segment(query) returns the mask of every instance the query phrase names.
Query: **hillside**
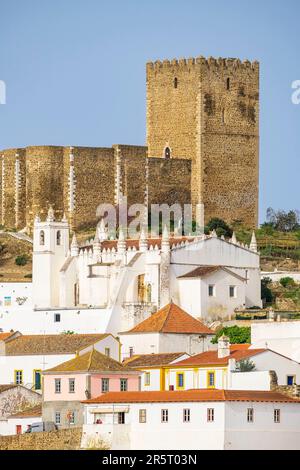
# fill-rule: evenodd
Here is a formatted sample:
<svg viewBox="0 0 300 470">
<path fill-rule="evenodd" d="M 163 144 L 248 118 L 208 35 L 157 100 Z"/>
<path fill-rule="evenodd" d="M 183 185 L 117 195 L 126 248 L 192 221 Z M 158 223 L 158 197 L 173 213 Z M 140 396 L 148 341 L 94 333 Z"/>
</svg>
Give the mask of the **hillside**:
<svg viewBox="0 0 300 470">
<path fill-rule="evenodd" d="M 6 281 L 23 282 L 31 280 L 27 277 L 31 275 L 32 269 L 32 246 L 29 242 L 17 239 L 5 232 L 0 232 L 0 281 Z M 23 266 L 18 266 L 15 259 L 19 256 L 27 258 L 27 263 Z"/>
</svg>

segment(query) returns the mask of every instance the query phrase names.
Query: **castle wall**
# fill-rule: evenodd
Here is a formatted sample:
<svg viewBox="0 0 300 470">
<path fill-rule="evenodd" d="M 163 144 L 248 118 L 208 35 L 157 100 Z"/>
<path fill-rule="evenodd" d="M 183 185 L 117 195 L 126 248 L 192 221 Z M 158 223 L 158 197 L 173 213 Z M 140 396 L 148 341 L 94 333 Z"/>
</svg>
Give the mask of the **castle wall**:
<svg viewBox="0 0 300 470">
<path fill-rule="evenodd" d="M 147 147 L 142 146 L 116 145 L 114 146 L 115 154 L 115 184 L 118 185 L 119 193 L 127 197 L 128 206 L 139 203 L 139 204 L 143 204 L 145 200 L 146 176 L 146 167 Z M 117 175 L 120 174 L 119 181 L 117 181 Z M 118 174 L 118 164 L 120 172 Z M 117 159 L 119 154 L 119 160 Z M 117 202 L 116 198 L 114 202 Z"/>
<path fill-rule="evenodd" d="M 64 148 L 64 181 L 63 185 L 64 201 L 64 207 L 66 215 L 70 218 L 72 228 L 77 229 L 84 228 L 90 226 L 95 226 L 97 219 L 96 214 L 96 210 L 99 204 L 104 203 L 113 203 L 114 197 L 114 152 L 112 148 L 75 147 L 72 152 L 73 154 L 73 162 L 70 161 L 70 148 Z M 70 168 L 72 165 L 74 169 L 73 201 L 69 201 L 71 196 L 70 192 Z"/>
<path fill-rule="evenodd" d="M 26 202 L 26 177 L 25 154 L 24 149 L 7 149 L 2 152 L 0 175 L 1 193 L 0 198 L 1 202 L 0 207 L 0 215 L 1 219 L 0 223 L 10 229 L 21 228 L 25 227 L 25 213 L 24 209 Z"/>
<path fill-rule="evenodd" d="M 63 147 L 52 146 L 26 147 L 26 173 L 27 177 L 26 182 L 26 222 L 27 226 L 32 228 L 34 216 L 39 213 L 42 219 L 45 219 L 50 205 L 52 204 L 56 219 L 61 219 L 64 211 L 63 192 Z"/>
<path fill-rule="evenodd" d="M 149 204 L 161 204 L 165 203 L 171 205 L 175 203 L 181 204 L 182 205 L 191 203 L 191 196 L 190 192 L 191 182 L 191 173 L 192 163 L 190 160 L 180 159 L 172 159 L 150 158 L 148 160 L 149 173 L 148 182 L 148 192 Z"/>
</svg>

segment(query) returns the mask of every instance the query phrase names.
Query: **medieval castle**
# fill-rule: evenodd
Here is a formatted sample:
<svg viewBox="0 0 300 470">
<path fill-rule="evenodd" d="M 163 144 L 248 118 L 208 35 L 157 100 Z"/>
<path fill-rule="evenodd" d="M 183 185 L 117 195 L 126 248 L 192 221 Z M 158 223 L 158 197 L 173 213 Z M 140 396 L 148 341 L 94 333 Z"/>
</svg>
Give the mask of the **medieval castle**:
<svg viewBox="0 0 300 470">
<path fill-rule="evenodd" d="M 241 61 L 237 59 L 200 58 L 147 63 L 147 147 L 122 145 L 115 145 L 111 148 L 68 147 L 50 146 L 32 147 L 2 150 L 0 170 L 0 222 L 4 227 L 19 229 L 32 228 L 34 216 L 38 213 L 42 216 L 47 214 L 49 205 L 53 206 L 56 218 L 62 218 L 65 212 L 73 230 L 95 225 L 96 220 L 96 208 L 101 203 L 112 203 L 118 205 L 121 197 L 126 196 L 129 204 L 138 203 L 150 204 L 203 203 L 205 208 L 205 219 L 220 217 L 230 222 L 238 220 L 250 228 L 258 225 L 259 133 L 259 62 Z"/>
</svg>

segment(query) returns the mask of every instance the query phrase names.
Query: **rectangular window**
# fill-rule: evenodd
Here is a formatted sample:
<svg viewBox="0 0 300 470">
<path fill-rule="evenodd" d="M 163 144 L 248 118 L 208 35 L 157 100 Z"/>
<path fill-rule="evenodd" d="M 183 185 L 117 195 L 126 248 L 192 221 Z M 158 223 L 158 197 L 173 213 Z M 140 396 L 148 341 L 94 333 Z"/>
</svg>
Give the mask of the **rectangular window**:
<svg viewBox="0 0 300 470">
<path fill-rule="evenodd" d="M 230 286 L 229 289 L 229 294 L 230 298 L 236 298 L 237 295 L 236 288 L 235 286 Z"/>
<path fill-rule="evenodd" d="M 59 314 L 54 314 L 54 322 L 56 323 L 61 321 L 61 315 Z"/>
<path fill-rule="evenodd" d="M 125 424 L 125 412 L 118 412 L 118 424 Z"/>
<path fill-rule="evenodd" d="M 139 423 L 146 423 L 146 409 L 140 409 L 139 412 Z"/>
<path fill-rule="evenodd" d="M 75 413 L 74 411 L 70 411 L 67 416 L 70 426 L 72 424 L 75 424 Z"/>
<path fill-rule="evenodd" d="M 128 388 L 128 380 L 123 378 L 124 379 L 120 379 L 120 391 L 122 392 L 126 392 Z"/>
<path fill-rule="evenodd" d="M 215 286 L 213 285 L 209 285 L 208 288 L 208 293 L 209 297 L 214 297 L 215 295 Z"/>
<path fill-rule="evenodd" d="M 177 373 L 177 378 L 176 383 L 177 387 L 175 388 L 180 389 L 184 388 L 184 373 Z"/>
<path fill-rule="evenodd" d="M 207 388 L 215 388 L 215 373 L 213 370 L 212 372 L 208 372 L 207 375 Z"/>
<path fill-rule="evenodd" d="M 15 384 L 18 385 L 22 385 L 23 383 L 23 371 L 21 370 L 15 370 Z"/>
<path fill-rule="evenodd" d="M 254 421 L 254 409 L 252 408 L 248 408 L 247 411 L 247 422 L 249 423 L 253 423 Z"/>
<path fill-rule="evenodd" d="M 183 412 L 183 422 L 190 422 L 190 409 L 184 409 Z"/>
<path fill-rule="evenodd" d="M 70 378 L 69 381 L 69 393 L 75 393 L 75 380 L 74 378 Z"/>
<path fill-rule="evenodd" d="M 293 386 L 295 384 L 296 380 L 295 381 L 296 377 L 293 375 L 289 375 L 291 376 L 287 376 L 287 386 Z"/>
<path fill-rule="evenodd" d="M 275 409 L 274 412 L 274 423 L 280 423 L 280 409 Z"/>
<path fill-rule="evenodd" d="M 144 376 L 144 385 L 146 386 L 150 386 L 150 372 L 146 372 Z"/>
<path fill-rule="evenodd" d="M 55 379 L 55 392 L 56 394 L 61 393 L 61 379 Z"/>
<path fill-rule="evenodd" d="M 109 379 L 107 378 L 102 378 L 101 381 L 101 391 L 102 393 L 106 393 L 109 392 Z"/>
<path fill-rule="evenodd" d="M 129 356 L 130 358 L 133 357 L 134 353 L 134 348 L 133 347 L 129 347 Z"/>
<path fill-rule="evenodd" d="M 33 373 L 34 381 L 34 389 L 37 390 L 41 390 L 42 385 L 41 374 L 41 370 L 34 370 L 34 375 Z"/>
<path fill-rule="evenodd" d="M 60 425 L 61 423 L 61 413 L 58 411 L 56 411 L 55 414 L 55 423 L 56 425 Z"/>
<path fill-rule="evenodd" d="M 167 423 L 168 421 L 168 409 L 162 409 L 161 412 L 161 422 L 163 423 Z"/>
<path fill-rule="evenodd" d="M 105 348 L 105 355 L 108 357 L 110 357 L 110 348 Z"/>
<path fill-rule="evenodd" d="M 214 410 L 213 408 L 209 408 L 208 410 L 207 408 L 207 422 L 214 422 Z"/>
</svg>

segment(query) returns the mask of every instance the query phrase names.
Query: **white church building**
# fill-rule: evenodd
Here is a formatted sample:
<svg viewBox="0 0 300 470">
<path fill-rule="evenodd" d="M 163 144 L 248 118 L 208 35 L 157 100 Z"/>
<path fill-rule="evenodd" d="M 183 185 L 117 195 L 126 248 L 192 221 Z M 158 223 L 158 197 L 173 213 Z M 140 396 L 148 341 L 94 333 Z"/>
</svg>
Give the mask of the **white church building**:
<svg viewBox="0 0 300 470">
<path fill-rule="evenodd" d="M 0 327 L 3 331 L 18 330 L 25 334 L 50 334 L 72 331 L 78 333 L 98 333 L 127 331 L 172 301 L 196 318 L 207 324 L 218 319 L 230 318 L 236 309 L 261 305 L 259 256 L 254 234 L 249 247 L 239 244 L 234 236 L 230 241 L 217 237 L 215 232 L 208 236 L 171 238 L 165 228 L 162 238 L 149 238 L 142 228 L 139 239 L 127 239 L 120 228 L 118 240 L 109 239 L 103 221 L 97 229 L 95 239 L 84 246 L 78 244 L 74 234 L 71 244 L 68 220 L 55 221 L 51 207 L 45 222 L 35 217 L 33 239 L 33 283 L 0 283 Z"/>
</svg>

